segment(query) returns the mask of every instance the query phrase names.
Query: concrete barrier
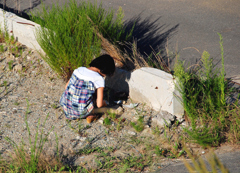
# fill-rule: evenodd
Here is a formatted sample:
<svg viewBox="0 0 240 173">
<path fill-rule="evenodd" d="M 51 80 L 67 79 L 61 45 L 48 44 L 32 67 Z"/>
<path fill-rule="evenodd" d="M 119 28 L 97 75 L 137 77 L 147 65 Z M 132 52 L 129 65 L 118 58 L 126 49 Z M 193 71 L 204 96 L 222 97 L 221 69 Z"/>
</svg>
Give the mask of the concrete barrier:
<svg viewBox="0 0 240 173">
<path fill-rule="evenodd" d="M 181 119 L 183 114 L 184 114 L 184 110 L 180 100 L 181 100 L 181 96 L 176 88 L 175 82 L 176 82 L 172 75 L 161 70 L 153 68 L 148 67 L 144 67 L 133 71 L 132 73 L 121 69 L 117 69 L 113 77 L 106 79 L 106 86 L 110 87 L 117 91 L 129 93 L 130 98 L 134 101 L 138 102 L 145 103 L 152 108 L 157 111 L 166 111 L 174 115 L 179 119 Z"/>
<path fill-rule="evenodd" d="M 16 15 L 12 13 L 4 11 L 5 10 L 0 9 L 0 22 L 2 31 L 5 32 L 5 29 L 7 29 L 7 32 L 14 35 L 14 36 L 17 40 L 17 41 L 30 48 L 40 51 L 42 51 L 41 47 L 40 46 L 36 40 L 35 35 L 35 31 L 37 27 L 41 27 L 39 25 L 29 20 L 27 20 Z"/>
<path fill-rule="evenodd" d="M 177 89 L 176 90 L 175 80 L 174 80 L 172 75 L 161 70 L 153 68 L 148 67 L 145 67 L 138 69 L 131 73 L 131 77 L 128 83 L 129 83 L 129 96 L 134 100 L 139 102 L 146 103 L 151 106 L 155 110 L 159 110 L 166 111 L 174 115 L 179 119 L 182 118 L 183 113 L 184 115 L 184 110 L 180 100 L 180 95 Z"/>
</svg>

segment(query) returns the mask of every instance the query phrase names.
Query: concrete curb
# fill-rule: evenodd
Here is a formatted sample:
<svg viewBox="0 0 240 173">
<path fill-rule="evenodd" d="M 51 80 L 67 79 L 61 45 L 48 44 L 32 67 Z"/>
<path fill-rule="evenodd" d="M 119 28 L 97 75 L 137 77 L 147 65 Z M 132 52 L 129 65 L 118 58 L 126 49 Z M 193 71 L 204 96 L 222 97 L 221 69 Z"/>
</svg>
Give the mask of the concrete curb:
<svg viewBox="0 0 240 173">
<path fill-rule="evenodd" d="M 5 32 L 6 29 L 8 33 L 13 34 L 17 41 L 30 48 L 43 52 L 35 37 L 35 33 L 36 29 L 37 28 L 41 26 L 29 20 L 27 20 L 16 15 L 12 13 L 4 11 L 5 10 L 0 9 L 0 22 L 2 31 Z"/>
</svg>

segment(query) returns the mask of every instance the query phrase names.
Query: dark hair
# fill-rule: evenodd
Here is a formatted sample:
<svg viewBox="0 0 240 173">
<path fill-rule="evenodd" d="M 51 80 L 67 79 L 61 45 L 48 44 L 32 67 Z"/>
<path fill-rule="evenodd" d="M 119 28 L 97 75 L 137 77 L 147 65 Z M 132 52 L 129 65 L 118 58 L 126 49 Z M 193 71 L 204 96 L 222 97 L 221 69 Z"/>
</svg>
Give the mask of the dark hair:
<svg viewBox="0 0 240 173">
<path fill-rule="evenodd" d="M 108 76 L 112 76 L 115 71 L 115 64 L 113 58 L 109 55 L 106 54 L 102 55 L 93 60 L 89 65 L 91 66 L 89 67 L 95 67 L 99 69 L 101 73 L 102 73 Z"/>
</svg>

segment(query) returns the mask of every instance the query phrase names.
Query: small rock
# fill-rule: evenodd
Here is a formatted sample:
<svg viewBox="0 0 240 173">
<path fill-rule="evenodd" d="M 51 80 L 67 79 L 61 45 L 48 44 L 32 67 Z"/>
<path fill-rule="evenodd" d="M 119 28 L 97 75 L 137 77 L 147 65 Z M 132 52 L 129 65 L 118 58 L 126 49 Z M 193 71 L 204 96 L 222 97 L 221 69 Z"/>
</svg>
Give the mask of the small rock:
<svg viewBox="0 0 240 173">
<path fill-rule="evenodd" d="M 27 55 L 27 60 L 30 60 L 31 58 L 31 57 Z"/>
<path fill-rule="evenodd" d="M 165 127 L 163 126 L 171 127 L 172 123 L 171 125 L 171 121 L 173 118 L 163 113 L 161 113 L 152 118 L 152 122 L 155 123 L 160 127 Z"/>
<path fill-rule="evenodd" d="M 143 136 L 145 133 L 147 135 L 152 134 L 152 129 L 150 128 L 145 128 L 142 132 Z"/>
<path fill-rule="evenodd" d="M 178 118 L 178 122 L 181 123 L 182 123 L 186 120 L 183 118 Z"/>
<path fill-rule="evenodd" d="M 139 119 L 138 117 L 134 116 L 133 115 L 133 120 L 136 121 Z"/>
<path fill-rule="evenodd" d="M 15 72 L 22 71 L 23 66 L 20 64 L 18 64 L 14 66 L 13 71 Z"/>
<path fill-rule="evenodd" d="M 185 121 L 180 124 L 184 127 L 188 126 L 187 122 Z"/>
<path fill-rule="evenodd" d="M 136 134 L 136 133 L 132 131 L 128 131 L 128 134 L 135 136 Z"/>
<path fill-rule="evenodd" d="M 144 128 L 150 128 L 150 126 L 149 125 L 145 125 Z"/>
<path fill-rule="evenodd" d="M 11 96 L 10 94 L 9 98 L 10 100 L 14 100 L 18 99 L 18 96 Z"/>
<path fill-rule="evenodd" d="M 97 121 L 101 124 L 103 124 L 104 120 L 104 118 L 102 117 Z"/>
<path fill-rule="evenodd" d="M 77 139 L 83 142 L 84 141 L 86 140 L 86 137 L 77 136 L 76 139 Z"/>
</svg>

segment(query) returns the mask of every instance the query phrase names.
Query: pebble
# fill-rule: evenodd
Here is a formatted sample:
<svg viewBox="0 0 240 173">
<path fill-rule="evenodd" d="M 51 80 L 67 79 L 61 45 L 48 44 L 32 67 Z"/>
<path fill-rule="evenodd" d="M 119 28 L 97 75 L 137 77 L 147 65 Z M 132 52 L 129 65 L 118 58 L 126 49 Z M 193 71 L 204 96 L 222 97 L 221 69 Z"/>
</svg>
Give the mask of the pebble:
<svg viewBox="0 0 240 173">
<path fill-rule="evenodd" d="M 128 134 L 135 136 L 137 133 L 132 131 L 128 131 Z"/>
</svg>

